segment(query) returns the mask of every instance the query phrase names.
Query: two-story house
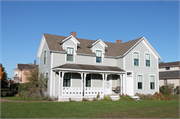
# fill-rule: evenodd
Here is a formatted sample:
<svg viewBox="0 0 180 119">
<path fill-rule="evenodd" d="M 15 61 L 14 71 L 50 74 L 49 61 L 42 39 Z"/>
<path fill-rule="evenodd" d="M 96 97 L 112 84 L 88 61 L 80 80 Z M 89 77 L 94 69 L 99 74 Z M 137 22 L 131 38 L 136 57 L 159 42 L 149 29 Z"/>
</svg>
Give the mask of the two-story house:
<svg viewBox="0 0 180 119">
<path fill-rule="evenodd" d="M 36 65 L 36 60 L 34 60 L 34 64 L 29 63 L 31 64 L 17 64 L 17 66 L 14 70 L 13 68 L 14 72 L 14 78 L 13 76 L 15 83 L 24 83 L 28 82 L 27 77 L 28 74 L 30 74 L 30 71 L 36 68 L 38 65 Z"/>
<path fill-rule="evenodd" d="M 104 42 L 100 39 L 96 40 L 91 40 L 79 38 L 76 38 L 76 32 L 71 32 L 70 36 L 60 36 L 47 34 L 43 34 L 37 55 L 37 58 L 39 58 L 39 72 L 44 74 L 45 76 L 49 78 L 48 83 L 48 87 L 47 94 L 51 97 L 58 97 L 59 101 L 66 100 L 71 97 L 72 98 L 80 99 L 83 97 L 95 97 L 99 93 L 101 97 L 105 95 L 117 94 L 122 93 L 134 96 L 135 93 L 148 94 L 153 94 L 159 90 L 159 81 L 158 64 L 158 60 L 162 59 L 160 56 L 150 44 L 145 37 L 141 37 L 134 40 L 128 42 L 122 43 L 122 40 L 117 40 L 117 43 Z"/>
<path fill-rule="evenodd" d="M 174 84 L 174 88 L 176 88 L 178 86 L 180 86 L 180 61 L 178 61 L 176 62 L 160 63 L 159 66 L 159 84 L 160 86 L 167 85 L 169 83 Z M 176 89 L 174 89 L 174 93 L 178 92 L 176 90 Z"/>
</svg>

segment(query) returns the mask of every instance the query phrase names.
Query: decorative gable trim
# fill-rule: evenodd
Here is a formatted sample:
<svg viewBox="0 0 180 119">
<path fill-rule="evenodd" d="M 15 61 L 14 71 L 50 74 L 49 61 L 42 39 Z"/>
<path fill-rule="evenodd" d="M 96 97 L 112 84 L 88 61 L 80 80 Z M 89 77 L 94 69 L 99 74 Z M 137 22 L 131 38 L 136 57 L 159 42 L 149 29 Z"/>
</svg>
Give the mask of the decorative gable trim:
<svg viewBox="0 0 180 119">
<path fill-rule="evenodd" d="M 104 47 L 109 47 L 100 39 L 96 40 L 91 46 L 92 47 L 98 43 L 100 42 L 103 46 Z"/>
<path fill-rule="evenodd" d="M 147 40 L 145 37 L 142 37 L 139 41 L 126 52 L 123 56 L 124 57 L 125 56 L 135 47 L 142 41 L 143 43 L 150 51 L 158 60 L 162 60 L 162 58 L 160 56 L 155 50 L 152 46 Z M 119 57 L 118 55 L 117 57 Z"/>
<path fill-rule="evenodd" d="M 44 34 L 43 34 L 40 44 L 36 58 L 40 58 L 44 44 L 46 42 Z"/>
<path fill-rule="evenodd" d="M 73 36 L 71 34 L 70 36 L 66 38 L 61 42 L 59 43 L 60 45 L 67 41 L 68 40 L 72 38 L 74 43 L 79 44 L 81 43 Z"/>
</svg>

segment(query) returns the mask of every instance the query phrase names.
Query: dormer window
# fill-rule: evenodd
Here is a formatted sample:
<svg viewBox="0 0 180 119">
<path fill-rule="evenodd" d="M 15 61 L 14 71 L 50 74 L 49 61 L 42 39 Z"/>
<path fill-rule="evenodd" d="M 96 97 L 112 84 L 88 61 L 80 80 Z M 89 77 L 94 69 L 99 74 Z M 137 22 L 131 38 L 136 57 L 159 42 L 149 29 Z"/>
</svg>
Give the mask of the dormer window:
<svg viewBox="0 0 180 119">
<path fill-rule="evenodd" d="M 70 47 L 67 47 L 67 59 L 66 57 L 67 61 L 73 61 L 74 53 L 74 48 Z"/>
<path fill-rule="evenodd" d="M 102 51 L 98 50 L 96 50 L 96 63 L 101 63 L 102 61 Z"/>
</svg>

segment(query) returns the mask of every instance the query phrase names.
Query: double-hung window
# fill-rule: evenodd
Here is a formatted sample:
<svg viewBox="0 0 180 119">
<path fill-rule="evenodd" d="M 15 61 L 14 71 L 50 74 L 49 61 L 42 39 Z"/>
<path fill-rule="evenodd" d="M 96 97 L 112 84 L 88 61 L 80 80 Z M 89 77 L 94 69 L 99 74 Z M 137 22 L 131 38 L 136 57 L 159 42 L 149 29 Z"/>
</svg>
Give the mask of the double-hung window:
<svg viewBox="0 0 180 119">
<path fill-rule="evenodd" d="M 143 82 L 142 75 L 138 75 L 137 78 L 138 82 L 137 86 L 138 84 L 138 89 L 142 89 L 142 84 Z"/>
<path fill-rule="evenodd" d="M 150 67 L 150 54 L 145 54 L 146 66 Z"/>
<path fill-rule="evenodd" d="M 101 63 L 102 61 L 102 51 L 98 50 L 96 50 L 96 63 Z"/>
<path fill-rule="evenodd" d="M 64 87 L 70 87 L 70 85 L 71 73 L 65 73 L 64 77 L 63 86 Z"/>
<path fill-rule="evenodd" d="M 138 52 L 134 52 L 134 66 L 139 66 L 139 53 Z"/>
<path fill-rule="evenodd" d="M 150 89 L 155 89 L 155 77 L 154 76 L 150 76 Z"/>
<path fill-rule="evenodd" d="M 67 47 L 67 61 L 73 61 L 74 53 L 74 49 L 70 47 Z"/>
<path fill-rule="evenodd" d="M 44 64 L 46 64 L 46 51 L 44 51 Z"/>
</svg>

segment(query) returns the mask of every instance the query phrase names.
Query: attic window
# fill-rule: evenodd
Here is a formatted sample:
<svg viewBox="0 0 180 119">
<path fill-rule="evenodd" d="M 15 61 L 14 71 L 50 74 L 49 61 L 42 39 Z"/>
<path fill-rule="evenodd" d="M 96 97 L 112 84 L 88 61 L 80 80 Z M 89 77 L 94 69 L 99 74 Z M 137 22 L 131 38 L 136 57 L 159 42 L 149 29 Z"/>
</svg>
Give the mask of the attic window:
<svg viewBox="0 0 180 119">
<path fill-rule="evenodd" d="M 67 61 L 73 61 L 74 51 L 74 49 L 70 47 L 67 47 Z"/>
<path fill-rule="evenodd" d="M 102 51 L 98 50 L 96 50 L 96 63 L 101 63 L 102 61 Z"/>
</svg>

